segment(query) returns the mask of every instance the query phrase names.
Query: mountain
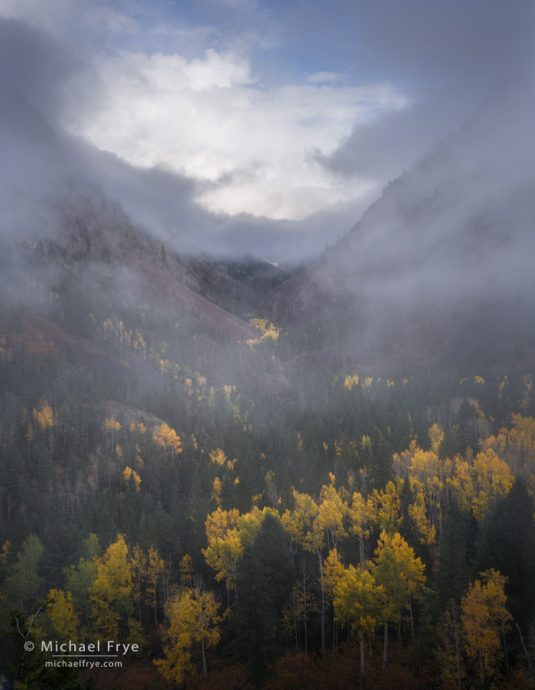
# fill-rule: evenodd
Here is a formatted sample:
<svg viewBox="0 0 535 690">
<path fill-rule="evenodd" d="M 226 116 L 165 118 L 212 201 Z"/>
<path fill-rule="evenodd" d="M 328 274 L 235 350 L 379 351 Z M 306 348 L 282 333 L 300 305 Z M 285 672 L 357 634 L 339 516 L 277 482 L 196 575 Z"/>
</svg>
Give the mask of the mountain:
<svg viewBox="0 0 535 690">
<path fill-rule="evenodd" d="M 505 372 L 511 367 L 529 367 L 535 362 L 534 279 L 530 258 L 535 250 L 535 169 L 532 145 L 517 137 L 513 118 L 504 134 L 498 127 L 504 115 L 491 112 L 452 135 L 410 171 L 388 185 L 379 199 L 370 207 L 353 229 L 316 262 L 272 291 L 268 304 L 274 319 L 299 332 L 295 339 L 299 349 L 312 350 L 381 373 L 432 366 L 489 367 L 495 372 Z"/>
<path fill-rule="evenodd" d="M 358 636 L 339 624 L 325 580 L 346 573 L 350 587 L 361 570 L 342 564 L 375 560 L 368 577 L 379 570 L 381 549 L 403 550 L 400 564 L 389 559 L 385 583 L 396 591 L 407 555 L 430 592 L 423 599 L 407 590 L 381 624 L 364 630 L 374 653 L 366 663 L 366 687 L 436 688 L 438 640 L 421 640 L 443 620 L 445 603 L 463 594 L 482 568 L 500 566 L 514 585 L 507 595 L 526 636 L 535 606 L 523 582 L 532 583 L 535 569 L 529 555 L 517 562 L 495 558 L 511 551 L 510 535 L 518 532 L 522 554 L 532 554 L 533 504 L 522 484 L 507 495 L 516 477 L 535 488 L 532 462 L 535 437 L 534 363 L 532 158 L 511 142 L 487 153 L 482 123 L 466 128 L 386 189 L 349 234 L 313 263 L 287 267 L 252 258 L 231 260 L 180 252 L 125 211 L 95 172 L 117 163 L 108 158 L 89 168 L 77 142 L 61 136 L 24 99 L 0 109 L 0 141 L 8 154 L 0 163 L 3 212 L 0 224 L 0 676 L 32 688 L 83 687 L 161 687 L 160 670 L 171 657 L 188 674 L 206 653 L 207 676 L 187 675 L 185 685 L 200 688 L 295 687 L 304 676 L 309 687 L 355 688 Z M 139 641 L 143 651 L 126 659 L 123 669 L 100 669 L 87 677 L 45 666 L 46 654 L 27 654 L 21 630 L 39 637 Z M 213 629 L 204 651 L 184 626 L 200 601 Z M 495 639 L 506 637 L 511 661 L 523 660 L 517 633 L 500 628 Z M 380 651 L 391 626 L 399 638 L 385 672 Z M 520 529 L 505 529 L 519 500 L 523 506 Z M 497 160 L 516 168 L 503 177 Z M 340 639 L 337 653 L 320 653 Z M 366 621 L 378 616 L 380 596 Z M 251 659 L 266 667 L 259 678 Z"/>
</svg>

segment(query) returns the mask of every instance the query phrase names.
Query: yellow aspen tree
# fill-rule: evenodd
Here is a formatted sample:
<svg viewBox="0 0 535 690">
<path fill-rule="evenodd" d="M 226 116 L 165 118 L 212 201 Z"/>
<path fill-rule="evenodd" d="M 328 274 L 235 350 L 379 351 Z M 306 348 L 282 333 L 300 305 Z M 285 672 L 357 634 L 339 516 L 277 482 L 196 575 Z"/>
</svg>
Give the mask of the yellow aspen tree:
<svg viewBox="0 0 535 690">
<path fill-rule="evenodd" d="M 156 445 L 165 450 L 170 450 L 172 454 L 181 454 L 183 451 L 181 438 L 171 426 L 166 423 L 162 423 L 155 428 L 153 432 L 153 440 Z"/>
<path fill-rule="evenodd" d="M 347 504 L 341 497 L 334 484 L 335 478 L 333 474 L 330 484 L 322 486 L 318 508 L 318 512 L 313 522 L 312 531 L 316 545 L 316 551 L 318 559 L 321 596 L 320 622 L 322 654 L 325 654 L 325 587 L 323 571 L 323 550 L 326 545 L 335 548 L 338 540 L 347 536 L 346 521 L 349 511 Z"/>
<path fill-rule="evenodd" d="M 358 538 L 359 544 L 359 559 L 361 567 L 364 567 L 366 562 L 365 545 L 366 540 L 370 538 L 370 524 L 371 520 L 370 511 L 370 504 L 360 492 L 354 492 L 352 497 L 351 504 L 349 508 L 350 524 L 350 532 Z"/>
<path fill-rule="evenodd" d="M 453 491 L 458 499 L 459 505 L 463 510 L 471 511 L 475 491 L 472 472 L 468 461 L 458 456 L 454 457 L 451 475 L 447 480 L 447 485 L 448 489 Z"/>
<path fill-rule="evenodd" d="M 49 428 L 53 428 L 55 423 L 53 410 L 49 403 L 45 401 L 38 410 L 34 408 L 32 413 L 34 418 L 37 422 L 41 430 L 44 430 Z"/>
<path fill-rule="evenodd" d="M 165 632 L 163 651 L 164 657 L 155 661 L 156 666 L 165 678 L 178 685 L 183 684 L 188 675 L 193 674 L 195 670 L 193 655 L 195 647 L 200 647 L 203 674 L 207 675 L 207 667 L 206 650 L 217 645 L 220 638 L 219 624 L 221 620 L 218 612 L 219 607 L 212 593 L 195 588 L 186 590 L 170 603 L 168 616 L 169 624 Z"/>
<path fill-rule="evenodd" d="M 472 511 L 477 521 L 482 521 L 490 508 L 496 500 L 506 495 L 514 484 L 514 476 L 506 463 L 490 448 L 477 454 L 473 462 L 472 468 L 474 492 L 472 503 Z"/>
<path fill-rule="evenodd" d="M 369 499 L 369 514 L 373 516 L 373 521 L 384 531 L 390 534 L 396 531 L 401 523 L 401 502 L 398 487 L 393 481 L 388 481 L 384 489 L 379 490 L 374 489 Z"/>
<path fill-rule="evenodd" d="M 409 484 L 413 498 L 412 503 L 408 506 L 408 511 L 418 534 L 418 539 L 420 543 L 427 545 L 432 545 L 436 542 L 437 532 L 436 527 L 431 521 L 428 515 L 428 505 L 426 501 L 426 497 L 425 490 L 421 483 L 411 477 Z"/>
<path fill-rule="evenodd" d="M 205 527 L 207 546 L 202 552 L 208 565 L 216 572 L 216 581 L 225 581 L 228 594 L 234 587 L 237 562 L 242 555 L 244 548 L 238 530 L 238 521 L 241 513 L 236 509 L 226 510 L 218 508 L 206 517 Z"/>
<path fill-rule="evenodd" d="M 335 547 L 329 553 L 324 563 L 324 580 L 326 592 L 332 596 L 336 585 L 341 576 L 343 576 L 345 569 L 339 555 L 338 551 Z"/>
<path fill-rule="evenodd" d="M 402 611 L 408 609 L 410 614 L 411 630 L 413 626 L 412 613 L 412 598 L 421 593 L 426 581 L 424 564 L 415 554 L 414 550 L 399 533 L 389 534 L 383 530 L 380 535 L 375 553 L 373 572 L 376 582 L 384 588 L 385 596 L 384 621 L 384 638 L 383 665 L 386 666 L 388 656 L 388 623 L 393 622 L 400 623 Z"/>
<path fill-rule="evenodd" d="M 96 566 L 96 576 L 90 590 L 91 612 L 92 623 L 95 631 L 106 636 L 110 639 L 118 638 L 121 623 L 125 623 L 131 610 L 133 602 L 133 584 L 131 567 L 129 559 L 129 550 L 123 535 L 119 535 L 116 541 L 108 547 L 102 557 L 97 559 Z"/>
<path fill-rule="evenodd" d="M 493 569 L 480 573 L 480 579 L 476 579 L 471 585 L 462 600 L 461 607 L 461 619 L 464 641 L 464 648 L 467 656 L 476 666 L 480 682 L 483 686 L 494 676 L 499 659 L 499 653 L 501 646 L 501 640 L 506 626 L 512 618 L 506 607 L 507 599 L 505 592 L 506 577 L 497 571 Z"/>
<path fill-rule="evenodd" d="M 351 566 L 336 570 L 333 591 L 333 600 L 336 620 L 356 634 L 359 640 L 360 662 L 360 672 L 363 677 L 365 673 L 365 635 L 374 633 L 382 622 L 385 593 L 384 587 L 376 583 L 373 573 L 365 568 Z"/>
<path fill-rule="evenodd" d="M 442 461 L 439 456 L 439 451 L 443 441 L 444 431 L 435 423 L 429 430 L 429 435 L 431 450 L 422 450 L 413 439 L 406 451 L 393 455 L 393 465 L 396 472 L 400 477 L 407 480 L 414 498 L 413 504 L 408 509 L 418 531 L 420 542 L 429 545 L 435 543 L 438 534 L 439 542 L 442 530 L 443 505 L 446 498 L 446 482 L 448 470 L 451 466 L 451 461 Z"/>
<path fill-rule="evenodd" d="M 507 463 L 515 476 L 523 479 L 532 492 L 535 488 L 535 467 L 532 459 L 535 455 L 535 418 L 527 417 L 517 414 L 512 414 L 512 428 L 501 428 L 498 434 L 490 436 L 482 441 L 482 450 L 492 449 L 502 459 Z"/>
<path fill-rule="evenodd" d="M 226 460 L 227 460 L 226 456 L 224 452 L 221 448 L 218 448 L 210 451 L 209 455 L 210 461 L 214 464 L 221 466 L 225 465 Z"/>
<path fill-rule="evenodd" d="M 56 589 L 52 589 L 48 592 L 46 614 L 58 638 L 66 641 L 70 640 L 77 641 L 78 637 L 80 624 L 78 616 L 75 610 L 71 593 Z"/>
<path fill-rule="evenodd" d="M 260 510 L 255 506 L 252 510 L 241 515 L 238 509 L 224 510 L 219 507 L 206 517 L 205 527 L 207 542 L 207 546 L 202 552 L 208 565 L 216 571 L 216 580 L 220 581 L 225 580 L 227 589 L 227 595 L 230 604 L 230 591 L 234 590 L 237 563 L 243 554 L 245 547 L 252 545 L 266 515 L 270 514 L 278 519 L 278 514 L 273 509 L 267 508 Z"/>
<path fill-rule="evenodd" d="M 123 471 L 123 478 L 126 484 L 129 485 L 132 479 L 133 480 L 136 491 L 140 491 L 140 486 L 142 481 L 140 475 L 134 470 L 130 467 L 126 466 Z"/>
<path fill-rule="evenodd" d="M 441 427 L 435 423 L 429 429 L 428 434 L 431 446 L 432 452 L 438 455 L 444 439 L 445 434 Z"/>
<path fill-rule="evenodd" d="M 289 535 L 293 543 L 302 547 L 304 551 L 311 553 L 321 552 L 325 545 L 323 534 L 314 529 L 315 524 L 319 511 L 318 505 L 312 496 L 293 489 L 292 493 L 294 504 L 294 509 L 285 511 L 282 516 L 281 521 L 282 526 Z M 301 595 L 305 653 L 308 649 L 308 608 L 307 575 L 304 560 L 303 563 L 303 570 L 302 591 Z"/>
</svg>

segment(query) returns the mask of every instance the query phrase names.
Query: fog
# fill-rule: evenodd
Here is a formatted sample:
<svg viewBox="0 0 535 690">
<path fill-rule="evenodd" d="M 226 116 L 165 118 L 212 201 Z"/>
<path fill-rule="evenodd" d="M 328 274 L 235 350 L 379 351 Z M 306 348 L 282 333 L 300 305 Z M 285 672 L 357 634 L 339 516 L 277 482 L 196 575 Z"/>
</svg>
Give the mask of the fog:
<svg viewBox="0 0 535 690">
<path fill-rule="evenodd" d="M 530 70 L 533 57 L 533 5 L 528 2 L 412 2 L 401 4 L 366 2 L 311 8 L 303 35 L 296 40 L 306 46 L 317 40 L 320 54 L 335 34 L 336 12 L 356 28 L 358 68 L 365 66 L 378 78 L 391 80 L 413 94 L 409 106 L 357 125 L 332 153 L 310 152 L 317 164 L 346 186 L 368 178 L 380 189 L 321 210 L 300 221 L 276 220 L 245 214 L 211 214 L 195 200 L 206 189 L 222 184 L 184 175 L 165 168 L 136 167 L 68 132 L 66 121 L 75 93 L 79 109 L 90 108 L 106 95 L 94 59 L 95 45 L 88 42 L 81 47 L 55 33 L 30 25 L 28 18 L 0 20 L 0 193 L 2 238 L 17 242 L 30 238 L 53 237 L 62 225 L 62 208 L 81 199 L 108 199 L 122 208 L 133 227 L 184 255 L 204 254 L 235 258 L 248 255 L 291 263 L 320 257 L 327 246 L 331 248 L 308 275 L 321 286 L 334 294 L 356 291 L 376 311 L 399 304 L 414 305 L 426 299 L 455 303 L 482 297 L 529 294 L 532 288 L 535 156 L 532 128 L 535 112 L 534 78 Z M 289 28 L 305 20 L 306 8 L 292 9 L 281 19 Z"/>
</svg>

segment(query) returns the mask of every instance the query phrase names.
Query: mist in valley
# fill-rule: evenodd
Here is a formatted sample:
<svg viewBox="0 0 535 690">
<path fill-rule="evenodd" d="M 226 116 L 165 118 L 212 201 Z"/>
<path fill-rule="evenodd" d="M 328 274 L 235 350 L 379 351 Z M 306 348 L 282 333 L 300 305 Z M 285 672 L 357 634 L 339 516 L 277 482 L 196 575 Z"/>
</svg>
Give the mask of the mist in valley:
<svg viewBox="0 0 535 690">
<path fill-rule="evenodd" d="M 345 688 L 531 688 L 534 682 L 535 472 L 535 341 L 533 256 L 535 252 L 534 16 L 532 2 L 337 1 L 292 3 L 214 0 L 191 3 L 51 0 L 47 3 L 0 1 L 0 685 L 30 690 L 122 687 L 265 690 Z M 48 639 L 81 644 L 108 639 L 141 645 L 118 672 L 51 668 L 40 644 Z"/>
</svg>

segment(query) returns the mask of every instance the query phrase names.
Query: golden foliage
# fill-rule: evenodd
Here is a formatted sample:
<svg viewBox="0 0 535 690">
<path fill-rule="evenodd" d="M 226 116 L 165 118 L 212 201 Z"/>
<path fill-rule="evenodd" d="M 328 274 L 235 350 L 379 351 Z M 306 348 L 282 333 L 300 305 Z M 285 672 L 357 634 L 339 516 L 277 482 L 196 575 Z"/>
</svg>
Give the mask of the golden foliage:
<svg viewBox="0 0 535 690">
<path fill-rule="evenodd" d="M 511 620 L 511 616 L 506 607 L 507 600 L 505 592 L 506 578 L 494 569 L 480 573 L 480 579 L 474 581 L 462 600 L 461 609 L 461 621 L 465 645 L 465 652 L 468 658 L 475 661 L 482 683 L 492 675 L 499 661 L 498 653 L 501 647 L 501 633 L 505 625 Z"/>
<path fill-rule="evenodd" d="M 116 541 L 109 546 L 102 557 L 96 560 L 96 576 L 90 588 L 91 616 L 94 628 L 100 634 L 107 635 L 109 639 L 116 639 L 118 634 L 120 620 L 125 618 L 131 607 L 133 591 L 133 581 L 131 568 L 129 560 L 129 550 L 124 537 L 120 534 Z"/>
<path fill-rule="evenodd" d="M 181 454 L 183 451 L 181 438 L 171 426 L 166 423 L 159 424 L 153 432 L 153 440 L 156 445 L 166 450 L 170 450 L 174 454 Z"/>
<path fill-rule="evenodd" d="M 126 483 L 129 484 L 131 479 L 133 479 L 135 484 L 136 490 L 139 491 L 142 480 L 138 473 L 134 470 L 128 466 L 126 466 L 123 471 L 123 478 Z"/>
<path fill-rule="evenodd" d="M 389 535 L 386 531 L 382 531 L 379 538 L 373 565 L 373 570 L 376 582 L 384 587 L 385 597 L 385 605 L 384 612 L 386 620 L 395 621 L 399 620 L 402 610 L 409 606 L 411 597 L 417 596 L 421 593 L 426 582 L 425 567 L 420 558 L 416 556 L 414 550 L 398 532 Z"/>
<path fill-rule="evenodd" d="M 279 339 L 280 333 L 280 329 L 273 323 L 267 320 L 258 318 L 250 319 L 250 324 L 256 328 L 260 335 L 256 338 L 251 338 L 246 341 L 249 346 L 253 346 L 268 340 L 275 342 Z"/>
<path fill-rule="evenodd" d="M 120 422 L 112 417 L 107 417 L 104 422 L 104 428 L 108 431 L 110 431 L 115 432 L 120 430 L 121 426 Z"/>
<path fill-rule="evenodd" d="M 384 489 L 379 490 L 374 489 L 369 499 L 370 505 L 369 509 L 374 518 L 374 522 L 379 525 L 381 529 L 389 533 L 394 532 L 401 523 L 400 502 L 399 490 L 397 486 L 393 481 L 388 481 Z"/>
<path fill-rule="evenodd" d="M 75 610 L 71 593 L 56 589 L 52 589 L 48 592 L 47 603 L 47 616 L 55 632 L 60 639 L 66 641 L 71 640 L 75 641 L 78 639 L 79 621 L 78 616 Z"/>
<path fill-rule="evenodd" d="M 336 580 L 333 591 L 333 602 L 336 620 L 356 633 L 373 633 L 382 622 L 382 613 L 385 595 L 385 588 L 376 582 L 373 574 L 370 570 L 350 565 L 347 569 L 343 569 Z"/>
<path fill-rule="evenodd" d="M 55 422 L 54 417 L 54 413 L 52 408 L 49 403 L 45 401 L 39 410 L 34 408 L 32 413 L 34 418 L 39 425 L 42 431 L 43 430 L 54 427 Z"/>
<path fill-rule="evenodd" d="M 349 391 L 353 389 L 353 387 L 358 386 L 360 378 L 358 372 L 353 374 L 345 375 L 343 384 L 344 388 Z"/>
<path fill-rule="evenodd" d="M 224 452 L 221 448 L 217 448 L 217 449 L 210 451 L 209 456 L 212 463 L 222 466 L 225 464 L 227 458 Z"/>
<path fill-rule="evenodd" d="M 204 661 L 206 648 L 216 646 L 220 638 L 219 624 L 221 619 L 218 613 L 219 607 L 213 594 L 196 588 L 187 590 L 170 602 L 169 609 L 169 625 L 165 633 L 165 640 L 163 648 L 164 655 L 162 659 L 157 659 L 154 663 L 165 678 L 179 685 L 183 683 L 188 675 L 194 673 L 195 669 L 193 662 L 192 651 L 197 644 L 201 646 Z"/>
</svg>

